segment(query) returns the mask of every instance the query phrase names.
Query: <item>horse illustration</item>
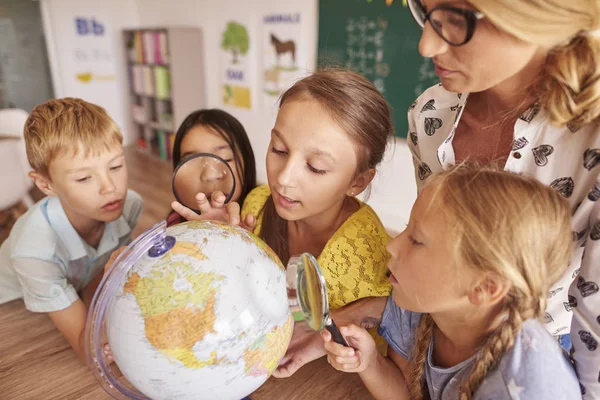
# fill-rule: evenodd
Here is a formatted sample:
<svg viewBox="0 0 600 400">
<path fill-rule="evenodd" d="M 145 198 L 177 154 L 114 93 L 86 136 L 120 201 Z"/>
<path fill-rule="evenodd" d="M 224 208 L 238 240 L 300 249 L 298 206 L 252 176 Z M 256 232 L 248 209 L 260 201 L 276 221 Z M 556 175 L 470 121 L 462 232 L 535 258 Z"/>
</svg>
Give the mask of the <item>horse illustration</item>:
<svg viewBox="0 0 600 400">
<path fill-rule="evenodd" d="M 274 34 L 271 34 L 271 43 L 275 48 L 277 59 L 277 64 L 279 64 L 279 56 L 288 52 L 290 52 L 292 57 L 293 62 L 294 66 L 296 62 L 296 47 L 295 42 L 291 40 L 283 42 L 278 39 Z"/>
</svg>

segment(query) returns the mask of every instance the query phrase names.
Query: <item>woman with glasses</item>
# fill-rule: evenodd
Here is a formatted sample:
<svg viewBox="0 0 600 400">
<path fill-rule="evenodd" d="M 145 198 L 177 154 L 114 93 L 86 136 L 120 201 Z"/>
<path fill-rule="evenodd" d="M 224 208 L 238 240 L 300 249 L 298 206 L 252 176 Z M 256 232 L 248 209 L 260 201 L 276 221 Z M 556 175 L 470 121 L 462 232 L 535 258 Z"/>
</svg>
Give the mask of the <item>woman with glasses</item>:
<svg viewBox="0 0 600 400">
<path fill-rule="evenodd" d="M 425 91 L 409 109 L 409 146 L 413 155 L 417 183 L 419 190 L 431 174 L 467 160 L 531 176 L 552 187 L 568 200 L 573 210 L 572 224 L 574 248 L 573 258 L 549 293 L 545 321 L 546 328 L 567 349 L 571 350 L 585 399 L 600 399 L 600 254 L 600 2 L 596 0 L 474 0 L 468 1 L 408 0 L 409 9 L 423 31 L 419 45 L 421 55 L 432 59 L 441 83 Z"/>
</svg>

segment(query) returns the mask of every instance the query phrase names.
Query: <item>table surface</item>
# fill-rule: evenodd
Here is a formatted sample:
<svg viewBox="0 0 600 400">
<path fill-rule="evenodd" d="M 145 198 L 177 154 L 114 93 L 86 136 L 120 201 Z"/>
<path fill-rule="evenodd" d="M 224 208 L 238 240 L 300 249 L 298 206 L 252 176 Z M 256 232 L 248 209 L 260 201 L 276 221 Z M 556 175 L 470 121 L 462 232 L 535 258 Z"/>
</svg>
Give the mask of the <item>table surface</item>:
<svg viewBox="0 0 600 400">
<path fill-rule="evenodd" d="M 21 300 L 0 305 L 0 400 L 61 399 L 110 399 L 84 365 L 79 361 L 74 352 L 46 315 L 28 312 L 24 307 Z M 321 394 L 327 394 L 328 400 L 347 399 L 372 399 L 357 375 L 341 373 L 335 370 L 323 358 L 305 366 L 290 378 L 284 379 L 272 378 L 250 397 L 254 400 L 279 399 L 312 399 Z M 140 152 L 133 148 L 126 148 L 125 153 L 129 172 L 130 186 L 144 198 L 144 208 L 133 234 L 134 238 L 167 215 L 172 197 L 170 190 L 171 168 L 167 162 Z"/>
<path fill-rule="evenodd" d="M 45 314 L 32 313 L 25 309 L 22 301 L 19 300 L 0 305 L 0 379 L 0 398 L 9 400 L 52 399 L 68 399 L 105 400 L 110 398 L 98 384 L 93 376 L 79 360 L 62 335 L 58 332 Z M 334 370 L 327 362 L 324 357 L 305 366 L 290 378 L 284 379 L 271 378 L 251 396 L 252 400 L 283 399 L 289 400 L 314 399 L 326 393 L 328 400 L 346 399 L 351 400 L 362 400 L 372 398 L 357 375 L 344 373 Z"/>
</svg>

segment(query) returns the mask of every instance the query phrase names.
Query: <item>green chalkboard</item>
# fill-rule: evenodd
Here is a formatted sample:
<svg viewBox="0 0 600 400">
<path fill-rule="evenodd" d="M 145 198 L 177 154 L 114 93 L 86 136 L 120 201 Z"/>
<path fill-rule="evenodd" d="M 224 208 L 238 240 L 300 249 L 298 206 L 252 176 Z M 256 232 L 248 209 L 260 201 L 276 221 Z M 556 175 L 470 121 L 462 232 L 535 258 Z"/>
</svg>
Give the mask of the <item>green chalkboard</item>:
<svg viewBox="0 0 600 400">
<path fill-rule="evenodd" d="M 439 82 L 430 59 L 423 58 L 418 52 L 418 46 L 421 30 L 414 21 L 408 9 L 401 0 L 395 0 L 389 7 L 384 0 L 319 0 L 319 27 L 318 60 L 319 66 L 342 65 L 361 73 L 371 80 L 385 97 L 392 107 L 397 136 L 406 138 L 408 128 L 406 115 L 408 108 L 425 89 Z"/>
</svg>

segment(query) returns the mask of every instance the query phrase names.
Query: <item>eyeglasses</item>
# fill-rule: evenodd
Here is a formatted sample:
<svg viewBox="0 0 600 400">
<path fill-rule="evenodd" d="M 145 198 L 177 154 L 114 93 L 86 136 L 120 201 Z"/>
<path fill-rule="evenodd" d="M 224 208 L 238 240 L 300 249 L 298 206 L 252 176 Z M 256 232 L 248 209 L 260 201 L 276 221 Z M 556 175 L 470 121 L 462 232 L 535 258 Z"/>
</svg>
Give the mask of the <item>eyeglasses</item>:
<svg viewBox="0 0 600 400">
<path fill-rule="evenodd" d="M 466 44 L 472 37 L 475 30 L 476 22 L 484 17 L 483 13 L 477 11 L 442 5 L 434 8 L 427 12 L 422 3 L 422 0 L 408 0 L 408 7 L 414 19 L 421 28 L 424 28 L 426 22 L 429 21 L 434 30 L 444 41 L 453 46 L 460 46 Z"/>
</svg>

